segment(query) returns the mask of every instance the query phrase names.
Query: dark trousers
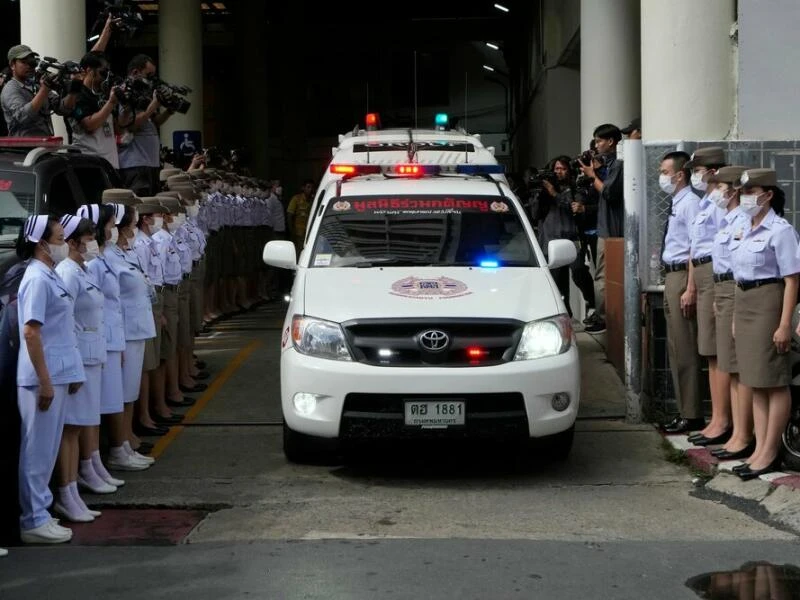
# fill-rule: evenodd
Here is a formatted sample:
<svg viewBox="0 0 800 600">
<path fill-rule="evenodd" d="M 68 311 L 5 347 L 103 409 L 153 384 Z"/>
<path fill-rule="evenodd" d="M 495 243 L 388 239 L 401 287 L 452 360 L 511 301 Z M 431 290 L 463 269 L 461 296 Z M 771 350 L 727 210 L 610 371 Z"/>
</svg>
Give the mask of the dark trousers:
<svg viewBox="0 0 800 600">
<path fill-rule="evenodd" d="M 591 248 L 588 236 L 581 236 L 579 244 L 578 255 L 575 262 L 570 267 L 572 278 L 575 284 L 581 292 L 589 308 L 595 308 L 595 299 L 594 280 L 589 268 L 586 263 L 586 257 L 591 251 L 591 259 L 594 264 L 597 239 L 594 235 L 594 248 Z"/>
<path fill-rule="evenodd" d="M 569 316 L 572 317 L 572 312 L 570 304 L 570 266 L 565 266 L 550 270 L 552 276 L 557 286 L 566 306 Z"/>
</svg>

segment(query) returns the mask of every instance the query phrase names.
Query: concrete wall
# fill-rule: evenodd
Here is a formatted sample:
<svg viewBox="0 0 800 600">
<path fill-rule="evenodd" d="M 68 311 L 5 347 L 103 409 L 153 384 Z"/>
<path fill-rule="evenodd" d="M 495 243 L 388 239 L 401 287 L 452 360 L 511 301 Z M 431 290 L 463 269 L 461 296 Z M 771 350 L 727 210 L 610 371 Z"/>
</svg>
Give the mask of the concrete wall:
<svg viewBox="0 0 800 600">
<path fill-rule="evenodd" d="M 800 139 L 800 104 L 797 99 L 797 91 L 800 87 L 800 44 L 796 42 L 800 23 L 800 3 L 796 0 L 739 0 L 738 6 L 739 30 L 739 83 L 738 98 L 739 138 L 755 140 L 789 140 Z"/>
</svg>

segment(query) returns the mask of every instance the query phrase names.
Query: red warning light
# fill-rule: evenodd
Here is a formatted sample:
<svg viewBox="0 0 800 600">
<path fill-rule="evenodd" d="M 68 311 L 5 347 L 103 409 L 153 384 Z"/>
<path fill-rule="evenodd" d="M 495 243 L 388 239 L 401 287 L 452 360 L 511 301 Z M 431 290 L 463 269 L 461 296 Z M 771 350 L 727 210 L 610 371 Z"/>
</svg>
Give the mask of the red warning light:
<svg viewBox="0 0 800 600">
<path fill-rule="evenodd" d="M 467 350 L 467 354 L 469 358 L 474 359 L 478 359 L 483 357 L 487 355 L 488 351 L 482 348 L 478 347 L 468 347 Z"/>
<path fill-rule="evenodd" d="M 396 174 L 407 175 L 421 175 L 424 171 L 421 165 L 415 164 L 402 164 L 400 165 L 396 165 L 395 170 Z"/>
<path fill-rule="evenodd" d="M 365 120 L 367 129 L 372 130 L 377 129 L 380 125 L 379 113 L 368 113 Z"/>
</svg>

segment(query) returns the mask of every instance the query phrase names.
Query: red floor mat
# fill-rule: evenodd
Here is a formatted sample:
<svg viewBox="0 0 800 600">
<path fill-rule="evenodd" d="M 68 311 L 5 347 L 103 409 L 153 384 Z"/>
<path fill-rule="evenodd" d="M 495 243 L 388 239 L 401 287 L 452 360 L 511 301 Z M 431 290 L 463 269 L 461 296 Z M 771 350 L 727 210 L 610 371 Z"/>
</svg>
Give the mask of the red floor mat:
<svg viewBox="0 0 800 600">
<path fill-rule="evenodd" d="M 194 528 L 209 513 L 202 511 L 171 509 L 103 509 L 101 516 L 91 523 L 68 523 L 62 521 L 62 525 L 71 528 L 73 532 L 73 538 L 70 544 L 87 546 L 174 545 L 180 544 Z"/>
</svg>

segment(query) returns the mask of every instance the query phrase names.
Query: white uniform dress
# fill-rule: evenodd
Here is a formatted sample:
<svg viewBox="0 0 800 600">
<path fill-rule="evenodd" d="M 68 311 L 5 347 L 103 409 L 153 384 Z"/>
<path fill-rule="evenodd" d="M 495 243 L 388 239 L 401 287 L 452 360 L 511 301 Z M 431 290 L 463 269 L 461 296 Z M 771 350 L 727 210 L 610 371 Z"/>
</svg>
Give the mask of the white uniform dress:
<svg viewBox="0 0 800 600">
<path fill-rule="evenodd" d="M 107 247 L 104 255 L 112 266 L 119 274 L 120 302 L 122 310 L 126 344 L 125 345 L 123 368 L 123 399 L 125 403 L 135 402 L 139 395 L 144 357 L 145 341 L 154 338 L 156 334 L 152 305 L 152 290 L 135 254 L 131 252 L 125 252 L 116 245 L 111 245 Z"/>
<path fill-rule="evenodd" d="M 49 485 L 61 441 L 69 383 L 85 381 L 85 375 L 75 333 L 74 318 L 74 301 L 66 286 L 56 272 L 40 261 L 32 258 L 20 283 L 18 295 L 18 323 L 21 334 L 26 323 L 40 323 L 40 333 L 45 362 L 55 395 L 47 411 L 40 410 L 38 406 L 39 379 L 30 358 L 25 340 L 21 341 L 17 369 L 18 403 L 21 420 L 21 435 L 19 469 L 19 496 L 21 512 L 20 523 L 22 531 L 41 527 L 52 518 L 47 509 L 53 500 Z"/>
<path fill-rule="evenodd" d="M 87 264 L 88 270 L 94 277 L 103 292 L 104 298 L 105 336 L 106 341 L 107 359 L 102 370 L 100 414 L 115 414 L 123 411 L 123 382 L 122 359 L 126 344 L 124 323 L 120 296 L 119 273 L 112 263 L 105 255 L 101 255 Z M 104 249 L 104 253 L 111 253 L 110 244 Z"/>
<path fill-rule="evenodd" d="M 62 278 L 71 296 L 75 299 L 74 308 L 76 338 L 84 367 L 86 381 L 74 395 L 68 396 L 65 414 L 65 424 L 79 426 L 100 426 L 100 404 L 102 371 L 106 358 L 106 347 L 104 313 L 104 297 L 97 281 L 86 269 L 68 257 L 56 267 L 56 273 Z"/>
</svg>

